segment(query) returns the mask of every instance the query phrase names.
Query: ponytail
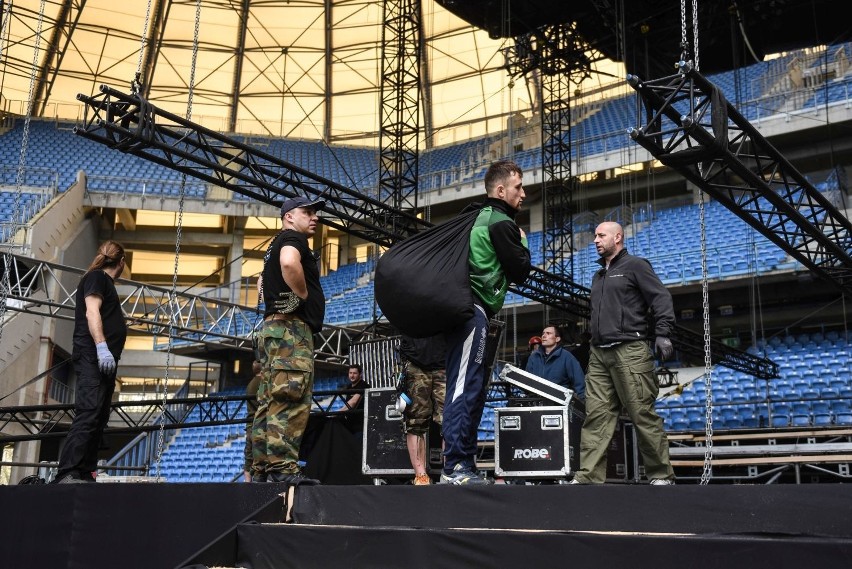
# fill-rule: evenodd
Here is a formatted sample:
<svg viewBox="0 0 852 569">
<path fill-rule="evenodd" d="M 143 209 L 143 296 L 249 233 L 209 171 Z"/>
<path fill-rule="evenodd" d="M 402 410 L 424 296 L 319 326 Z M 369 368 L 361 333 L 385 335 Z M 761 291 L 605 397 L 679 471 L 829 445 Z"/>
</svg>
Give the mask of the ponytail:
<svg viewBox="0 0 852 569">
<path fill-rule="evenodd" d="M 124 248 L 118 243 L 109 239 L 100 246 L 94 259 L 88 269 L 88 271 L 116 267 L 125 256 Z"/>
</svg>

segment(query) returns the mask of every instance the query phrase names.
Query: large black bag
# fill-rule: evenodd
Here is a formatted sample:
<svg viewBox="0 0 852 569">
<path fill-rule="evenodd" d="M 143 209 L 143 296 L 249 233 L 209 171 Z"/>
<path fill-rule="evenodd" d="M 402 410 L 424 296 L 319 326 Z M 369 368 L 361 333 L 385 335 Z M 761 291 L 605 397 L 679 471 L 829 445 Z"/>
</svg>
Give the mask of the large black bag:
<svg viewBox="0 0 852 569">
<path fill-rule="evenodd" d="M 473 294 L 470 287 L 469 270 L 470 233 L 479 212 L 474 210 L 394 244 L 377 262 L 375 277 L 375 299 L 388 321 L 402 333 L 414 338 L 423 338 L 453 329 L 473 316 Z"/>
</svg>

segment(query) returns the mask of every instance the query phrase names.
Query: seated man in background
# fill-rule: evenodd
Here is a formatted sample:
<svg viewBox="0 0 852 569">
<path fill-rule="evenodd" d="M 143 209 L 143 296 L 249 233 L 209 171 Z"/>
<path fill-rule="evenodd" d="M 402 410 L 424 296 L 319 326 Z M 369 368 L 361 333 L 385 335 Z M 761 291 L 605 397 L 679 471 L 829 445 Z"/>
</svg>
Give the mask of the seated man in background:
<svg viewBox="0 0 852 569">
<path fill-rule="evenodd" d="M 363 419 L 364 391 L 372 386 L 363 378 L 362 368 L 360 364 L 351 364 L 347 370 L 348 383 L 343 385 L 340 389 L 351 393 L 348 395 L 342 395 L 345 399 L 345 407 L 341 410 L 346 411 L 344 418 L 344 425 L 359 438 L 363 431 Z"/>
<path fill-rule="evenodd" d="M 364 391 L 371 387 L 369 383 L 363 379 L 363 374 L 361 365 L 357 364 L 353 364 L 349 366 L 347 376 L 350 383 L 340 387 L 342 389 L 356 392 L 351 394 L 346 401 L 346 408 L 350 410 L 363 409 L 363 399 Z"/>
</svg>

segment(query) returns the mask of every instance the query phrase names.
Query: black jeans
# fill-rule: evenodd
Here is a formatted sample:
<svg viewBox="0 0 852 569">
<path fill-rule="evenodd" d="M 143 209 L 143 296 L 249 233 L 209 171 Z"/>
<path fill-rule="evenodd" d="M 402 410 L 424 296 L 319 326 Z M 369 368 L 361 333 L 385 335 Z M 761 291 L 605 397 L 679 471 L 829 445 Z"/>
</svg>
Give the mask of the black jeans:
<svg viewBox="0 0 852 569">
<path fill-rule="evenodd" d="M 96 355 L 82 355 L 74 359 L 74 365 L 77 376 L 75 414 L 60 456 L 58 472 L 55 481 L 70 473 L 84 479 L 91 478 L 91 473 L 97 469 L 97 456 L 101 437 L 109 419 L 111 399 L 115 388 L 115 374 L 109 375 L 102 374 L 99 370 Z"/>
</svg>

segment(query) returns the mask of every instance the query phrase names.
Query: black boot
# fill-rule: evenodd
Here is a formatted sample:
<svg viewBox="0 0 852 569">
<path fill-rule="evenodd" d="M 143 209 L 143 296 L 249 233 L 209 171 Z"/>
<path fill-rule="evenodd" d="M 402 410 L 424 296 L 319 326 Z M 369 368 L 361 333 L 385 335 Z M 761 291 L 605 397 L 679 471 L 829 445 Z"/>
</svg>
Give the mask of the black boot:
<svg viewBox="0 0 852 569">
<path fill-rule="evenodd" d="M 267 482 L 277 482 L 295 486 L 302 485 L 318 485 L 322 483 L 319 480 L 305 477 L 303 473 L 299 472 L 295 473 L 271 472 L 267 474 Z"/>
</svg>

